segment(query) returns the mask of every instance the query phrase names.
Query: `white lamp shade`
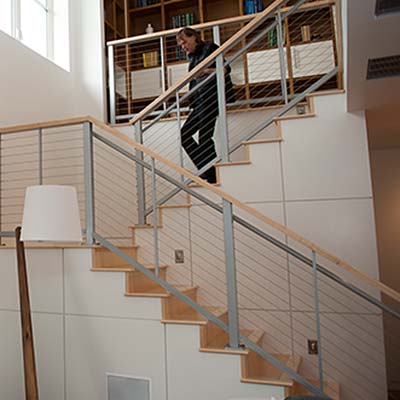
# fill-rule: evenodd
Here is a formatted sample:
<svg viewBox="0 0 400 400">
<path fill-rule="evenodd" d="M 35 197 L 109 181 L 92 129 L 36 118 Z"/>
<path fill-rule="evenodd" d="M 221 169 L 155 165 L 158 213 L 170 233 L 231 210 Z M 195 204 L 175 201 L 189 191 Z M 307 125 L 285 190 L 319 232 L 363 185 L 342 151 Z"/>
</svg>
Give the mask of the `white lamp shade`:
<svg viewBox="0 0 400 400">
<path fill-rule="evenodd" d="M 57 185 L 41 185 L 39 186 L 30 186 L 26 190 L 21 235 L 21 241 L 81 242 L 82 241 L 80 219 L 76 190 L 74 187 Z"/>
</svg>

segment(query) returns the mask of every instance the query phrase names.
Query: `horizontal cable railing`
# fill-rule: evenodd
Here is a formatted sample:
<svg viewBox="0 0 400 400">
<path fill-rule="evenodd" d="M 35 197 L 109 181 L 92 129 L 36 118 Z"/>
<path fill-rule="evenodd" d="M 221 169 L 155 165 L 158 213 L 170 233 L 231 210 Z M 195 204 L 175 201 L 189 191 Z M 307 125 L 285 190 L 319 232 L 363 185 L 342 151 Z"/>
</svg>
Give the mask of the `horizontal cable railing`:
<svg viewBox="0 0 400 400">
<path fill-rule="evenodd" d="M 24 185 L 39 183 L 38 176 L 44 177 L 41 183 L 77 184 L 76 179 L 84 186 L 84 195 L 80 199 L 81 214 L 87 232 L 93 232 L 93 238 L 107 248 L 114 251 L 130 264 L 213 322 L 217 324 L 227 344 L 244 343 L 249 350 L 246 381 L 273 381 L 284 386 L 301 386 L 316 394 L 323 392 L 330 398 L 338 398 L 338 384 L 343 399 L 361 397 L 367 399 L 385 398 L 387 380 L 396 378 L 385 375 L 388 361 L 395 367 L 397 362 L 400 294 L 358 270 L 251 207 L 241 202 L 111 128 L 91 118 L 81 118 L 82 125 L 68 126 L 68 121 L 63 121 L 63 127 L 37 125 L 36 129 L 0 128 L 2 155 L 9 157 L 15 150 L 17 159 L 27 153 L 27 165 L 13 164 L 10 157 L 1 165 L 1 198 L 14 197 L 13 189 L 3 185 L 15 166 L 15 173 L 33 172 L 35 179 L 18 185 L 21 201 L 16 203 L 21 208 Z M 143 167 L 144 180 L 150 185 L 154 206 L 160 188 L 177 186 L 183 192 L 180 204 L 158 207 L 159 212 L 152 214 L 146 227 L 138 225 L 136 175 L 137 165 Z M 1 219 L 1 232 L 10 231 L 21 219 L 3 220 L 7 212 L 2 200 Z M 137 260 L 132 260 L 124 248 L 132 243 L 132 234 L 139 251 Z M 187 287 L 197 287 L 197 298 L 185 296 Z M 87 203 L 87 189 L 93 187 L 93 205 Z M 85 170 L 87 156 L 93 159 L 92 173 Z M 94 214 L 93 226 L 88 228 L 87 214 Z M 185 184 L 186 180 L 194 181 L 200 188 Z M 174 249 L 180 251 L 180 261 L 175 258 Z M 385 348 L 390 349 L 389 358 L 385 361 Z M 34 151 L 34 142 L 44 144 Z M 161 278 L 162 269 L 167 270 L 165 279 Z M 310 351 L 319 354 L 307 354 L 308 339 Z M 91 175 L 93 182 L 92 186 L 86 181 Z M 92 148 L 92 155 L 88 155 L 87 146 Z M 155 274 L 147 268 L 154 265 Z M 72 171 L 67 180 L 65 171 Z M 89 132 L 91 140 L 84 139 Z"/>
<path fill-rule="evenodd" d="M 276 118 L 284 115 L 313 114 L 306 96 L 319 89 L 331 89 L 340 87 L 340 55 L 338 19 L 335 1 L 313 1 L 298 0 L 285 7 L 286 1 L 276 1 L 246 25 L 235 19 L 223 24 L 219 21 L 198 27 L 202 40 L 221 44 L 219 48 L 187 74 L 188 60 L 179 60 L 183 55 L 176 42 L 176 30 L 150 35 L 147 41 L 145 36 L 108 43 L 111 76 L 110 87 L 118 86 L 114 71 L 115 66 L 126 65 L 121 72 L 127 93 L 131 89 L 134 97 L 134 85 L 142 85 L 144 92 L 152 82 L 161 82 L 164 93 L 143 109 L 144 104 L 138 101 L 140 112 L 131 119 L 135 132 L 135 140 L 207 180 L 214 183 L 217 179 L 213 163 L 241 160 L 245 154 L 242 142 L 253 139 L 279 139 L 280 133 Z M 153 209 L 149 199 L 149 184 L 138 170 L 139 204 L 139 218 L 142 224 Z M 161 54 L 161 66 L 144 68 L 144 59 L 154 44 L 159 41 L 157 53 Z M 177 195 L 166 186 L 159 188 L 157 204 L 161 204 Z M 215 72 L 200 78 L 202 71 L 215 67 Z M 165 61 L 170 59 L 174 61 L 169 67 Z M 159 74 L 159 78 L 150 75 L 154 73 Z"/>
</svg>

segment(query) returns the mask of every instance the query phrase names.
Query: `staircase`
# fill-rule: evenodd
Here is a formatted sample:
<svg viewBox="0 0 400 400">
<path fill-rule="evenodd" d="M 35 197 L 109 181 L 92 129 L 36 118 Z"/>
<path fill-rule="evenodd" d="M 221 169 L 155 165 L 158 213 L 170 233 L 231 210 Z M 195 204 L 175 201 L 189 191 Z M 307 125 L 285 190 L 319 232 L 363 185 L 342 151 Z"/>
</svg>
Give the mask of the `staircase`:
<svg viewBox="0 0 400 400">
<path fill-rule="evenodd" d="M 230 354 L 240 358 L 241 382 L 243 383 L 263 385 L 267 388 L 273 386 L 280 390 L 275 392 L 276 398 L 297 394 L 305 394 L 309 392 L 297 384 L 280 370 L 264 360 L 252 351 L 245 348 L 241 349 L 229 349 L 229 339 L 228 334 L 161 287 L 132 267 L 126 266 L 121 266 L 121 259 L 115 254 L 102 248 L 95 248 L 92 255 L 93 263 L 92 271 L 96 273 L 124 272 L 126 285 L 125 296 L 132 297 L 159 298 L 161 302 L 162 316 L 160 323 L 168 325 L 176 325 L 173 329 L 179 329 L 178 325 L 198 327 L 199 343 L 198 351 L 206 353 Z M 285 354 L 274 354 L 273 356 L 293 370 L 298 372 L 302 358 Z M 262 338 L 266 333 L 260 330 L 242 329 L 241 334 L 258 345 L 262 345 Z M 227 309 L 206 304 L 205 308 L 223 322 L 228 323 L 228 313 Z M 339 385 L 334 382 L 326 382 L 324 388 L 326 395 L 335 400 L 339 399 Z M 198 286 L 174 286 L 196 302 Z M 159 278 L 168 281 L 168 271 L 170 267 L 162 264 L 159 268 Z M 140 246 L 134 246 L 128 251 L 136 258 L 136 251 L 140 250 Z M 268 388 L 264 392 L 261 388 L 262 393 L 270 395 Z M 154 270 L 154 266 L 146 265 L 150 270 Z M 246 393 L 246 384 L 242 390 Z M 212 364 L 208 368 L 213 369 Z"/>
<path fill-rule="evenodd" d="M 218 171 L 219 181 L 215 186 L 243 201 L 253 203 L 269 201 L 280 201 L 284 207 L 291 205 L 282 196 L 282 183 L 285 179 L 281 176 L 279 151 L 285 152 L 284 146 L 290 145 L 292 132 L 286 137 L 286 123 L 300 125 L 303 120 L 314 126 L 315 136 L 327 125 L 325 109 L 339 108 L 344 98 L 342 91 L 329 91 L 307 96 L 304 105 L 307 113 L 299 115 L 292 114 L 278 118 L 274 121 L 276 137 L 258 138 L 243 143 L 248 158 L 227 163 L 216 164 Z M 162 309 L 161 322 L 167 324 L 199 326 L 199 351 L 204 352 L 236 354 L 241 360 L 241 382 L 280 387 L 284 396 L 307 393 L 307 390 L 290 378 L 284 372 L 249 349 L 228 349 L 229 337 L 227 333 L 213 324 L 208 320 L 139 272 L 120 268 L 116 270 L 126 272 L 126 297 L 156 297 L 161 299 Z M 164 264 L 159 264 L 159 278 L 170 282 L 179 290 L 211 312 L 223 322 L 228 323 L 227 309 L 224 303 L 225 290 L 217 280 L 210 282 L 202 271 L 210 258 L 206 255 L 202 261 L 205 265 L 187 266 L 194 260 L 186 260 L 183 265 L 176 264 L 172 256 L 172 248 L 184 248 L 188 253 L 190 245 L 184 242 L 190 234 L 185 217 L 194 208 L 201 209 L 200 201 L 191 196 L 180 196 L 177 204 L 173 199 L 158 208 L 157 218 L 158 222 L 157 228 L 160 245 L 160 258 Z M 303 357 L 288 348 L 287 352 L 276 352 L 277 344 L 271 346 L 268 329 L 263 323 L 263 329 L 241 328 L 241 334 L 264 348 L 283 364 L 295 372 L 300 372 Z M 151 264 L 154 260 L 154 225 L 130 226 L 132 233 L 132 244 L 137 251 L 134 258 L 153 271 L 155 267 Z M 333 399 L 339 399 L 339 382 L 329 380 L 324 383 L 324 393 Z M 206 188 L 196 184 L 191 184 L 192 189 L 216 202 L 216 196 Z M 118 257 L 114 255 L 115 259 L 114 265 L 104 265 L 94 268 L 95 271 L 111 271 L 118 266 Z M 315 377 L 305 375 L 307 381 L 318 387 Z M 241 287 L 239 291 L 242 296 L 251 289 Z M 337 110 L 336 119 L 339 125 L 342 118 Z M 266 279 L 252 272 L 255 280 Z M 239 264 L 237 273 L 241 274 L 243 267 Z M 326 170 L 320 170 L 321 174 L 326 175 Z M 259 186 L 260 181 L 266 182 L 263 186 Z M 343 158 L 342 163 L 349 161 Z M 305 368 L 306 374 L 310 366 Z"/>
<path fill-rule="evenodd" d="M 358 393 L 365 399 L 382 399 L 385 394 L 385 383 L 382 318 L 389 310 L 375 308 L 374 299 L 379 299 L 378 290 L 397 300 L 398 294 L 370 277 L 376 267 L 371 227 L 363 227 L 371 216 L 369 204 L 367 154 L 363 121 L 360 115 L 347 115 L 344 110 L 344 96 L 341 92 L 309 96 L 307 108 L 314 110 L 313 117 L 287 118 L 274 121 L 282 132 L 275 140 L 257 139 L 245 145 L 249 150 L 250 159 L 219 166 L 220 183 L 210 186 L 143 147 L 144 163 L 155 157 L 157 172 L 164 172 L 169 168 L 193 180 L 199 187 L 182 186 L 190 195 L 180 196 L 179 205 L 172 200 L 157 209 L 157 224 L 131 225 L 130 213 L 119 207 L 123 200 L 129 205 L 131 176 L 121 184 L 120 179 L 126 171 L 132 171 L 132 149 L 141 146 L 94 119 L 82 118 L 77 122 L 94 124 L 95 157 L 100 157 L 100 148 L 111 136 L 117 146 L 127 145 L 126 159 L 110 157 L 95 159 L 95 167 L 102 166 L 108 175 L 96 175 L 96 207 L 97 213 L 96 240 L 109 231 L 108 241 L 98 240 L 108 249 L 96 247 L 92 257 L 85 258 L 85 265 L 94 267 L 92 272 L 76 260 L 86 249 L 65 250 L 65 321 L 67 342 L 66 361 L 68 380 L 72 398 L 84 398 L 91 392 L 101 398 L 104 388 L 86 384 L 109 372 L 152 377 L 156 394 L 168 393 L 174 399 L 183 399 L 190 395 L 187 387 L 196 387 L 201 398 L 282 398 L 286 395 L 306 391 L 296 381 L 302 381 L 318 389 L 316 357 L 306 354 L 307 339 L 315 339 L 315 325 L 313 275 L 306 261 L 294 260 L 296 249 L 307 255 L 318 254 L 318 290 L 320 306 L 324 368 L 324 392 L 332 398 L 351 399 Z M 247 348 L 227 349 L 227 295 L 221 217 L 218 208 L 222 199 L 229 200 L 236 207 L 234 223 L 240 340 Z M 345 255 L 370 273 L 365 274 L 296 233 L 292 229 Z M 270 232 L 283 243 L 291 243 L 290 258 L 276 242 L 277 248 L 265 240 Z M 342 287 L 347 281 L 371 296 L 367 300 Z M 172 249 L 184 249 L 183 265 L 175 263 Z M 299 169 L 319 185 L 292 178 Z M 118 246 L 124 257 L 118 258 L 109 252 L 111 242 Z M 112 193 L 121 201 L 102 209 L 103 202 L 110 199 Z M 131 233 L 126 238 L 121 238 L 110 222 Z M 264 180 L 264 185 L 258 185 L 247 177 L 255 175 Z M 240 182 L 241 168 L 253 168 Z M 192 304 L 204 306 L 201 313 L 191 311 Z M 228 194 L 239 186 L 241 190 L 236 193 L 242 202 Z M 341 162 L 332 170 L 332 159 Z M 260 199 L 254 198 L 255 189 L 259 189 Z M 158 258 L 155 253 L 155 236 L 158 244 Z M 90 361 L 90 368 L 77 368 Z M 10 142 L 15 146 L 22 134 Z M 265 214 L 274 216 L 279 223 L 268 218 Z M 168 391 L 159 383 L 168 382 Z M 161 356 L 165 363 L 153 362 Z M 25 126 L 9 131 L 27 130 Z M 7 141 L 3 141 L 3 149 L 8 149 Z M 57 122 L 44 125 L 55 127 Z M 146 361 L 147 353 L 153 363 Z M 151 272 L 158 270 L 158 278 Z M 322 193 L 318 198 L 316 188 Z"/>
</svg>

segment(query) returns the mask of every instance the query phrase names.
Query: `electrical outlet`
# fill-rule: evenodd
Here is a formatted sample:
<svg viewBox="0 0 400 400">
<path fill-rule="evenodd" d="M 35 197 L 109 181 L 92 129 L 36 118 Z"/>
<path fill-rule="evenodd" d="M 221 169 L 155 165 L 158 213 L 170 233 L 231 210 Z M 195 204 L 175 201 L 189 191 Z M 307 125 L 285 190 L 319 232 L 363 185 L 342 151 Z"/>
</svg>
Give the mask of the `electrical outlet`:
<svg viewBox="0 0 400 400">
<path fill-rule="evenodd" d="M 315 355 L 319 354 L 318 353 L 318 342 L 319 341 L 315 340 L 308 339 L 308 354 Z"/>
<path fill-rule="evenodd" d="M 176 249 L 174 252 L 175 252 L 175 263 L 178 264 L 183 264 L 184 262 L 184 252 L 185 251 Z"/>
<path fill-rule="evenodd" d="M 300 115 L 304 115 L 306 113 L 306 109 L 305 105 L 297 105 L 296 108 L 297 114 Z"/>
</svg>

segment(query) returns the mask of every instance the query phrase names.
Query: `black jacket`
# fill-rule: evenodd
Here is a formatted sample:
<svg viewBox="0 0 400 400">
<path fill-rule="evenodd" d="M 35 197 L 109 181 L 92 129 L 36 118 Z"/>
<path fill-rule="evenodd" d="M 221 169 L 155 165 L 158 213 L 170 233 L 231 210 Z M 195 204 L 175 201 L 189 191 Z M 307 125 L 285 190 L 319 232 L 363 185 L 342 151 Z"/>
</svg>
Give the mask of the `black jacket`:
<svg viewBox="0 0 400 400">
<path fill-rule="evenodd" d="M 195 108 L 198 107 L 217 108 L 218 98 L 216 78 L 215 76 L 196 91 L 193 94 L 190 98 L 191 107 Z M 193 53 L 189 54 L 189 72 L 192 70 L 219 47 L 214 43 L 200 42 Z M 230 66 L 225 67 L 225 82 L 226 102 L 233 102 L 234 98 L 233 85 L 229 74 L 231 70 Z M 189 87 L 191 89 L 204 80 L 209 76 L 205 75 L 194 79 L 190 82 Z M 216 68 L 215 62 L 207 68 Z"/>
</svg>

